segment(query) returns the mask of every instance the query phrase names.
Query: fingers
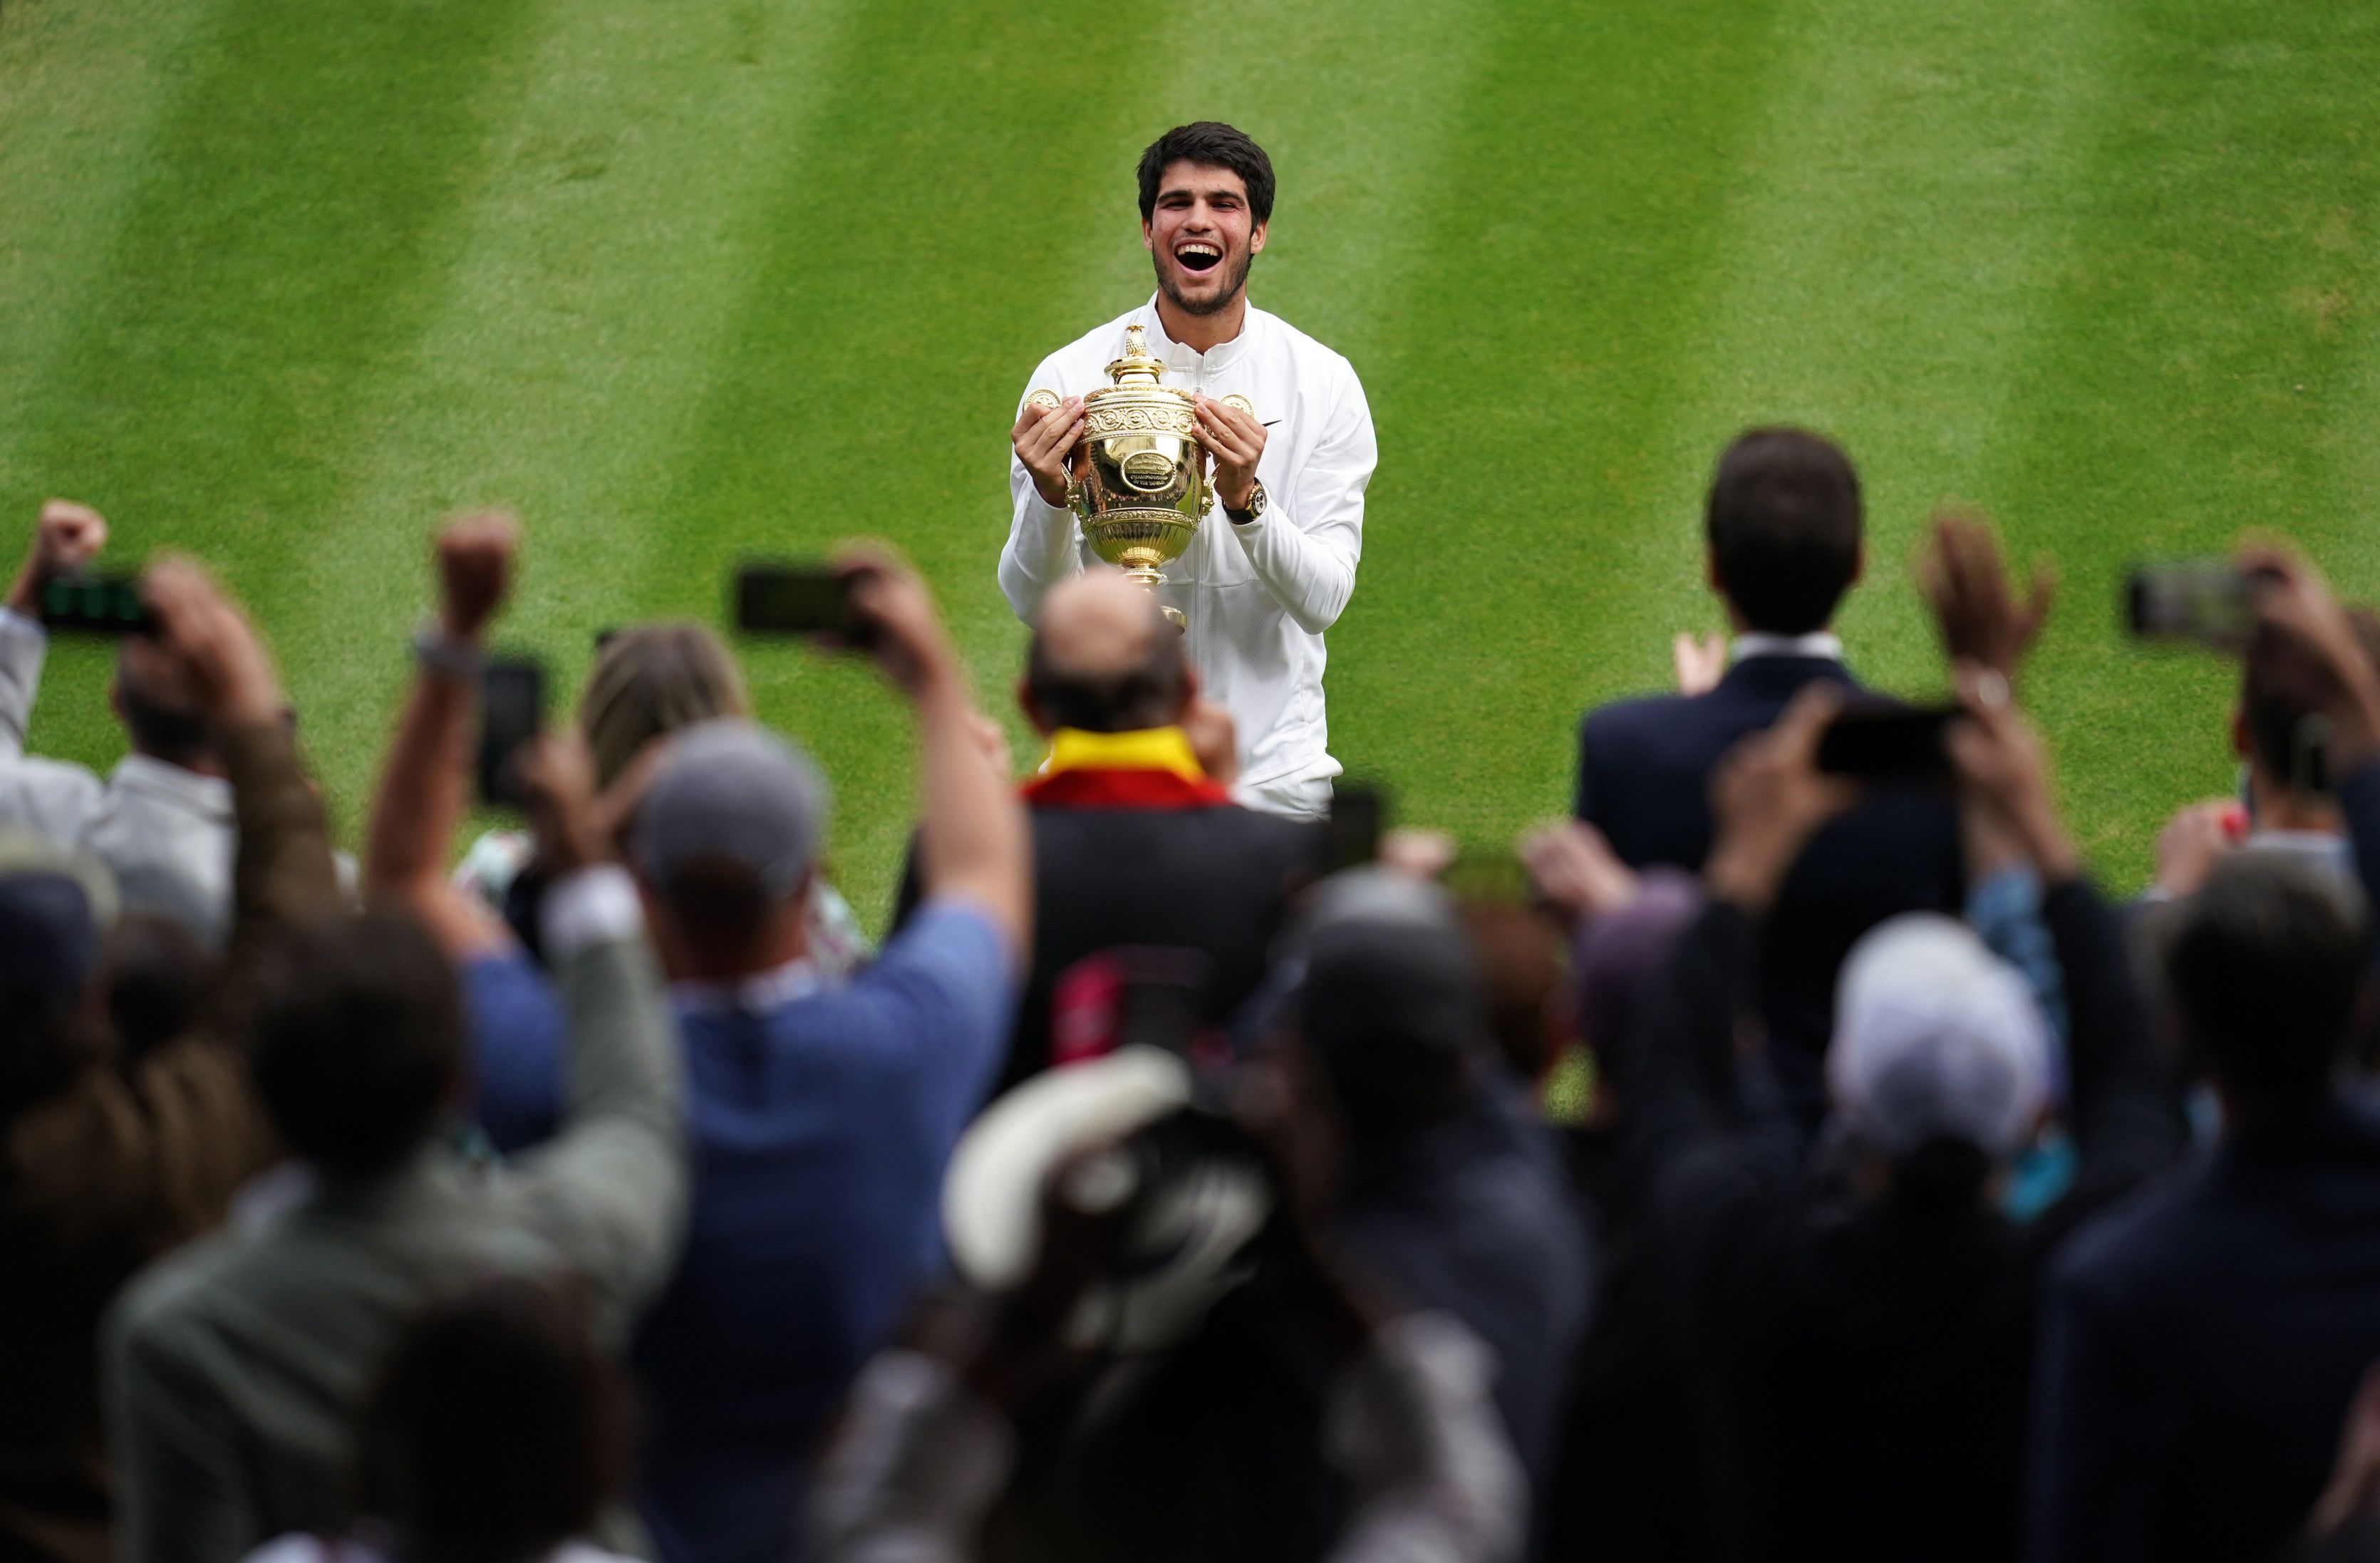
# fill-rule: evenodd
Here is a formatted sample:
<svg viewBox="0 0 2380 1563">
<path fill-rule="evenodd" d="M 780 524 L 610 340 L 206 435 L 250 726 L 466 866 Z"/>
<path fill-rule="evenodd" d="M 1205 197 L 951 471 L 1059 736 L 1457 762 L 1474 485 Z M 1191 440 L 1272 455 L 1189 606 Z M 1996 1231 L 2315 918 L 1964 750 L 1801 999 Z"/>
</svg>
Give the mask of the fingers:
<svg viewBox="0 0 2380 1563">
<path fill-rule="evenodd" d="M 1825 730 L 1842 710 L 1843 697 L 1840 690 L 1829 682 L 1820 681 L 1807 685 L 1788 707 L 1770 733 L 1771 753 L 1779 761 L 1798 767 L 1815 769 L 1816 750 Z"/>
<path fill-rule="evenodd" d="M 1083 436 L 1086 421 L 1081 397 L 1069 397 L 1056 407 L 1047 408 L 1029 403 L 1013 432 L 1013 444 L 1018 457 L 1027 468 L 1042 475 L 1054 475 L 1062 465 L 1063 457 Z"/>
</svg>

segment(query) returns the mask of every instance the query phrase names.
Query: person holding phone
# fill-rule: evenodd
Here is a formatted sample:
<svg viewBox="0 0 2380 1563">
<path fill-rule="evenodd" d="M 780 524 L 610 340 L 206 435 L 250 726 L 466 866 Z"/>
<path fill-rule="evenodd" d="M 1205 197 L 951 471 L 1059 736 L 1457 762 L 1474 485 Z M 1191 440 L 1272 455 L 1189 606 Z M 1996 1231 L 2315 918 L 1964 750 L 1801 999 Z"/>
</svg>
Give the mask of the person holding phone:
<svg viewBox="0 0 2380 1563">
<path fill-rule="evenodd" d="M 180 666 L 133 615 L 110 624 L 61 624 L 58 629 L 110 633 L 118 636 L 110 703 L 131 751 L 103 779 L 77 764 L 28 755 L 23 747 L 51 637 L 42 609 L 48 588 L 83 575 L 104 550 L 109 527 L 98 511 L 74 502 L 54 500 L 43 505 L 28 554 L 0 612 L 0 824 L 30 831 L 56 844 L 88 851 L 107 865 L 117 879 L 127 911 L 171 917 L 219 948 L 227 934 L 235 838 L 231 786 L 210 724 Z"/>
<path fill-rule="evenodd" d="M 1232 715 L 1240 742 L 1237 799 L 1269 812 L 1317 818 L 1328 812 L 1339 765 L 1328 752 L 1324 696 L 1325 634 L 1351 600 L 1361 550 L 1365 493 L 1378 459 L 1371 418 L 1361 383 L 1347 359 L 1247 301 L 1246 275 L 1266 241 L 1276 182 L 1267 153 L 1240 130 L 1202 121 L 1170 130 L 1144 152 L 1138 168 L 1141 236 L 1154 265 L 1159 290 L 1148 302 L 1045 358 L 1028 382 L 1063 398 L 1050 410 L 1022 404 L 1012 435 L 1013 526 L 998 567 L 1001 588 L 1018 617 L 1031 624 L 1049 590 L 1092 561 L 1075 515 L 1065 504 L 1068 457 L 1085 433 L 1083 394 L 1109 384 L 1104 367 L 1121 353 L 1127 326 L 1144 327 L 1151 353 L 1166 361 L 1165 383 L 1196 392 L 1199 437 L 1208 454 L 1217 506 L 1170 574 L 1165 599 L 1187 616 L 1187 652 L 1208 695 Z M 1255 405 L 1253 416 L 1220 399 L 1235 392 Z"/>
</svg>

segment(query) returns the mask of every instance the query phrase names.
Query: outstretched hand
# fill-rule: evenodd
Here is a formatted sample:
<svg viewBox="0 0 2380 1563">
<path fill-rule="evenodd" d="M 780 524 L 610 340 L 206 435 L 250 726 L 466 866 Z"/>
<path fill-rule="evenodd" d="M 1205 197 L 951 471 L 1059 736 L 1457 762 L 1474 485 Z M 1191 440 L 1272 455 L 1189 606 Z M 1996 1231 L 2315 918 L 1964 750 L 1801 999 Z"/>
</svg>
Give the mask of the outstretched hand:
<svg viewBox="0 0 2380 1563">
<path fill-rule="evenodd" d="M 1948 513 L 1936 518 L 1930 538 L 1915 566 L 1921 588 L 1932 610 L 1947 655 L 1954 661 L 1973 661 L 2012 684 L 2022 660 L 2046 623 L 2055 596 L 2056 576 L 2046 559 L 2035 563 L 2027 596 L 2020 602 L 2010 589 L 1998 541 L 1989 522 L 1978 517 Z"/>
<path fill-rule="evenodd" d="M 836 562 L 836 570 L 851 581 L 849 600 L 852 613 L 861 630 L 860 648 L 871 655 L 884 673 L 913 698 L 922 696 L 937 679 L 956 675 L 957 658 L 929 593 L 915 573 L 888 551 L 864 547 L 843 554 Z"/>
<path fill-rule="evenodd" d="M 1743 739 L 1721 759 L 1712 780 L 1712 800 L 1718 825 L 1717 839 L 1705 868 L 1711 895 L 1751 912 L 1764 913 L 1772 903 L 1789 871 L 1817 828 L 1857 800 L 1858 785 L 1845 778 L 1818 770 L 1815 756 L 1822 734 L 1842 709 L 1841 693 L 1823 681 L 1806 687 L 1771 728 Z"/>
<path fill-rule="evenodd" d="M 103 517 L 91 507 L 66 500 L 51 500 L 42 507 L 28 553 L 6 601 L 8 608 L 27 617 L 39 617 L 42 588 L 53 577 L 82 571 L 105 545 L 109 529 Z"/>
<path fill-rule="evenodd" d="M 2337 775 L 2342 776 L 2380 752 L 2380 673 L 2349 614 L 2314 564 L 2295 551 L 2276 545 L 2244 550 L 2238 563 L 2252 580 L 2252 600 L 2259 626 L 2283 635 L 2308 648 L 2323 664 L 2331 687 L 2324 713 L 2330 724 L 2328 742 Z"/>
<path fill-rule="evenodd" d="M 2046 882 L 2057 882 L 2080 873 L 2080 856 L 2058 812 L 2051 792 L 2046 757 L 2037 735 L 2013 704 L 2005 680 L 1996 671 L 1973 662 L 1961 662 L 1954 670 L 1962 716 L 1949 728 L 1946 741 L 1966 806 L 1982 811 L 1998 832 L 2012 841 Z"/>
<path fill-rule="evenodd" d="M 593 759 L 583 736 L 574 733 L 565 736 L 548 733 L 522 745 L 511 761 L 517 772 L 537 841 L 539 861 L 556 878 L 613 858 L 616 850 L 611 818 L 597 797 Z"/>
<path fill-rule="evenodd" d="M 181 662 L 204 710 L 218 723 L 231 727 L 280 722 L 286 708 L 272 660 L 243 613 L 194 561 L 170 557 L 152 566 L 143 580 L 143 598 L 156 624 L 155 636 L 163 650 Z"/>
</svg>

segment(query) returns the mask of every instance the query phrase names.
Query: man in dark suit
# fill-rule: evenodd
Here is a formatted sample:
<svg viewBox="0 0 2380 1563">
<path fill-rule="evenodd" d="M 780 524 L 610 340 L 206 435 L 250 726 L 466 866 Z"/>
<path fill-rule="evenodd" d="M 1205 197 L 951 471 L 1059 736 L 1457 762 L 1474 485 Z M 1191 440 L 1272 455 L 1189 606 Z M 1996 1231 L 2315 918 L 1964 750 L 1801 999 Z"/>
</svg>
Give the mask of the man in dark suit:
<svg viewBox="0 0 2380 1563">
<path fill-rule="evenodd" d="M 1053 1025 L 1112 1029 L 1116 982 L 1136 974 L 1108 961 L 1113 952 L 1153 953 L 1168 978 L 1191 968 L 1197 1022 L 1224 1023 L 1260 982 L 1285 903 L 1321 866 L 1322 826 L 1241 808 L 1200 761 L 1182 723 L 1199 701 L 1181 635 L 1163 619 L 1153 598 L 1111 569 L 1086 572 L 1052 589 L 1041 605 L 1018 698 L 1033 726 L 1051 743 L 1048 763 L 1023 789 L 1034 832 L 1035 886 L 1033 959 L 997 1088 L 1002 1090 L 1061 1059 L 1082 1039 L 1071 1036 L 1053 1055 Z"/>
<path fill-rule="evenodd" d="M 1843 595 L 1861 575 L 1864 559 L 1861 489 L 1849 457 L 1828 439 L 1800 430 L 1770 427 L 1741 434 L 1720 457 L 1706 503 L 1708 583 L 1725 605 L 1733 635 L 1730 669 L 1707 693 L 1629 700 L 1591 711 L 1582 725 L 1575 816 L 1599 830 L 1630 866 L 1671 866 L 1699 871 L 1712 843 L 1709 773 L 1740 738 L 1770 726 L 1802 688 L 1822 680 L 1858 692 L 1829 624 Z M 1958 909 L 1964 891 L 1957 814 L 1946 799 L 1917 789 L 1876 788 L 1862 806 L 1823 828 L 1787 879 L 1762 952 L 1762 992 L 1779 1081 L 1806 1125 L 1815 1125 L 1826 1105 L 1819 1065 L 1831 1027 L 1835 976 L 1847 951 L 1866 930 L 1896 913 Z"/>
<path fill-rule="evenodd" d="M 2259 592 L 2260 635 L 2282 634 L 2317 655 L 2328 672 L 2328 747 L 2364 893 L 2296 854 L 2242 852 L 2216 867 L 2159 942 L 2180 1036 L 2216 1089 L 2224 1126 L 2214 1152 L 2079 1233 L 2052 1278 L 2036 1393 L 2031 1557 L 2045 1563 L 2272 1557 L 2300 1533 L 2328 1477 L 2349 1405 L 2380 1350 L 2380 1116 L 2368 1082 L 2344 1083 L 2360 1018 L 2372 1000 L 2371 896 L 2380 890 L 2380 678 L 2349 619 L 2308 566 L 2268 552 L 2242 562 L 2269 575 Z"/>
</svg>

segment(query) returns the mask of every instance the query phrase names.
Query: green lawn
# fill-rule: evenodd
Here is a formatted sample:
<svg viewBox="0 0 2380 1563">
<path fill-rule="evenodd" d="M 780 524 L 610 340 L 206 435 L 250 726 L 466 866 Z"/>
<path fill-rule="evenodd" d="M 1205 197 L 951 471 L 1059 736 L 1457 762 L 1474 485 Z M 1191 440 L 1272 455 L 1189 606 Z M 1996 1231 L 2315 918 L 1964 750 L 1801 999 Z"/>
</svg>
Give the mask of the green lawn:
<svg viewBox="0 0 2380 1563">
<path fill-rule="evenodd" d="M 870 532 L 895 538 L 931 575 L 990 702 L 1004 710 L 1022 640 L 996 589 L 1009 409 L 1038 357 L 1149 291 L 1131 198 L 1137 149 L 1181 118 L 1233 119 L 1272 151 L 1283 192 L 1254 296 L 1356 362 L 1384 452 L 1355 602 L 1331 636 L 1333 747 L 1351 770 L 1393 784 L 1404 817 L 1491 842 L 1566 804 L 1576 712 L 1666 680 L 1668 634 L 1718 624 L 1698 585 L 1698 496 L 1717 447 L 1749 420 L 1806 420 L 1844 439 L 1870 487 L 1872 561 L 1843 627 L 1863 672 L 1912 694 L 1941 677 L 1906 571 L 1922 517 L 1946 499 L 1981 504 L 2063 569 L 2065 600 L 2031 679 L 2082 833 L 2119 887 L 2138 882 L 2164 813 L 2228 784 L 2222 664 L 2131 650 L 2116 634 L 2114 587 L 2134 557 L 2216 550 L 2252 525 L 2297 534 L 2355 591 L 2380 586 L 2380 13 L 2369 0 L 1204 0 L 1161 8 L 751 0 L 4 0 L 0 45 L 0 541 L 53 492 L 100 504 L 129 555 L 170 544 L 213 560 L 269 627 L 345 829 L 352 835 L 407 666 L 401 640 L 426 603 L 425 537 L 452 507 L 504 502 L 528 517 L 531 554 L 508 633 L 576 681 L 596 629 L 662 612 L 714 614 L 731 561 Z M 834 854 L 865 916 L 879 918 L 911 802 L 903 719 L 864 672 L 769 648 L 748 662 L 766 716 L 813 745 L 839 789 Z M 56 655 L 33 734 L 37 748 L 103 764 L 116 752 L 95 649 Z"/>
</svg>

